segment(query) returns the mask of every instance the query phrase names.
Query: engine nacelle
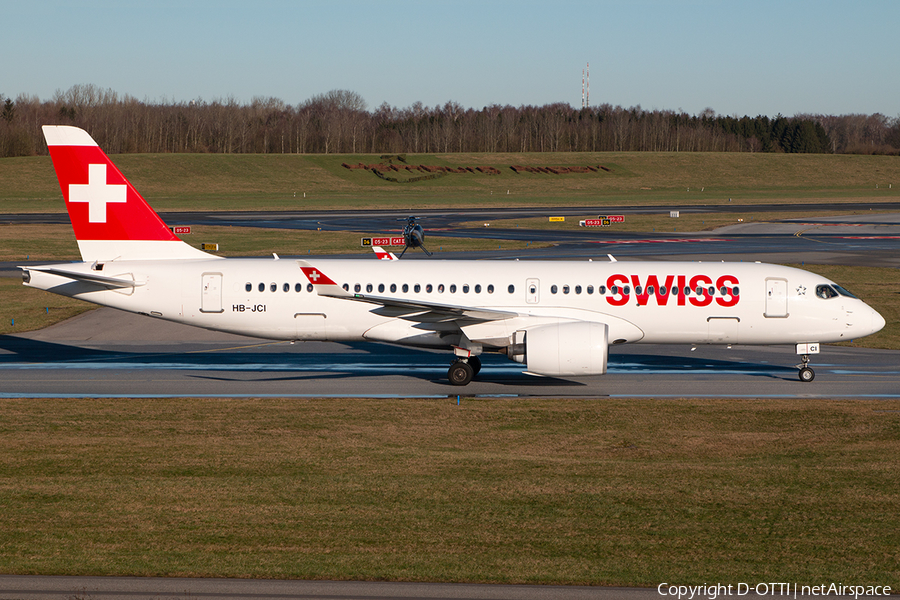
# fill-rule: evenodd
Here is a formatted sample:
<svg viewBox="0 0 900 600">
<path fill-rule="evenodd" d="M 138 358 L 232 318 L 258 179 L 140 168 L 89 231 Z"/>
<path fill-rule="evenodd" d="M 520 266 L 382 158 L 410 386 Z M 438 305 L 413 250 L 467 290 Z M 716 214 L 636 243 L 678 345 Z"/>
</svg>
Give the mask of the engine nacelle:
<svg viewBox="0 0 900 600">
<path fill-rule="evenodd" d="M 510 348 L 510 358 L 519 362 L 525 362 L 529 372 L 542 375 L 557 376 L 600 375 L 606 373 L 608 357 L 608 326 L 602 323 L 580 322 L 543 325 L 516 332 L 514 343 Z"/>
</svg>

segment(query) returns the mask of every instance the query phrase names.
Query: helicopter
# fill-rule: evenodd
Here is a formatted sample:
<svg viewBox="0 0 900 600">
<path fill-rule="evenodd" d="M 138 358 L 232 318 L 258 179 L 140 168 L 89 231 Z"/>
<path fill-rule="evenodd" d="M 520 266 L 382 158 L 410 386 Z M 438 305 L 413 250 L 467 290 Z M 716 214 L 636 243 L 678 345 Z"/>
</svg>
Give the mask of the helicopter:
<svg viewBox="0 0 900 600">
<path fill-rule="evenodd" d="M 410 216 L 409 217 L 397 219 L 399 221 L 405 221 L 406 225 L 403 232 L 405 246 L 399 257 L 401 258 L 409 248 L 413 248 L 420 247 L 427 256 L 433 256 L 432 252 L 428 251 L 424 244 L 425 233 L 423 227 L 416 221 L 422 217 Z"/>
</svg>

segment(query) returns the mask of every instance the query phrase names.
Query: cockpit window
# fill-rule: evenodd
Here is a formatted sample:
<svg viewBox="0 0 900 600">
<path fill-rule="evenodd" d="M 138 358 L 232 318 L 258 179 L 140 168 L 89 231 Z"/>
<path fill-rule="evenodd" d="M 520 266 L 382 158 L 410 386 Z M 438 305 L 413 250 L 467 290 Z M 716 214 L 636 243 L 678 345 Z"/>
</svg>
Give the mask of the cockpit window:
<svg viewBox="0 0 900 600">
<path fill-rule="evenodd" d="M 853 294 L 844 288 L 836 284 L 833 285 L 834 288 L 840 295 L 856 299 L 857 297 Z"/>
<path fill-rule="evenodd" d="M 838 295 L 856 299 L 856 296 L 844 288 L 836 284 L 826 285 L 823 284 L 816 287 L 816 295 L 821 298 L 826 299 L 834 298 L 840 296 Z"/>
<path fill-rule="evenodd" d="M 838 296 L 838 294 L 831 286 L 827 285 L 818 285 L 816 288 L 816 294 L 818 298 L 828 299 L 833 298 Z"/>
</svg>

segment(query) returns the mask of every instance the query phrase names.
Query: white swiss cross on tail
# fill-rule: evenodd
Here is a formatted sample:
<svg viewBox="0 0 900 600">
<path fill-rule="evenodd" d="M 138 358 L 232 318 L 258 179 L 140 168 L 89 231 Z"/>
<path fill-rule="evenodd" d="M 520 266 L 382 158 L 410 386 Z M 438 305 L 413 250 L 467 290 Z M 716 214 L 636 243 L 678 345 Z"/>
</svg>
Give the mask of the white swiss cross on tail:
<svg viewBox="0 0 900 600">
<path fill-rule="evenodd" d="M 46 125 L 42 128 L 72 223 L 73 229 L 83 260 L 87 262 L 114 260 L 211 259 L 216 258 L 187 244 L 174 235 L 159 216 L 133 187 L 86 131 L 75 127 Z"/>
<path fill-rule="evenodd" d="M 108 184 L 106 175 L 107 171 L 107 164 L 89 164 L 88 184 L 69 184 L 69 202 L 87 202 L 89 209 L 89 223 L 107 223 L 107 203 L 127 203 L 127 190 L 125 184 Z"/>
</svg>

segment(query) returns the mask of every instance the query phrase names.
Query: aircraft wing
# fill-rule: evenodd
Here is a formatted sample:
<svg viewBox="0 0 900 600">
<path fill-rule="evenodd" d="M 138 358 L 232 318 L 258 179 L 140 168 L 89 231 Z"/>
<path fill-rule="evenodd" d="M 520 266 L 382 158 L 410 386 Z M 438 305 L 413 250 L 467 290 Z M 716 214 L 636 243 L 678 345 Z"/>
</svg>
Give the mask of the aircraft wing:
<svg viewBox="0 0 900 600">
<path fill-rule="evenodd" d="M 37 271 L 67 278 L 74 280 L 98 284 L 115 288 L 133 288 L 139 286 L 145 285 L 145 282 L 135 281 L 131 279 L 104 276 L 93 273 L 87 273 L 52 267 L 28 266 L 30 267 L 18 267 L 25 270 Z"/>
<path fill-rule="evenodd" d="M 339 297 L 351 300 L 379 305 L 390 310 L 380 311 L 384 314 L 410 319 L 426 321 L 463 319 L 473 321 L 490 321 L 501 320 L 515 317 L 519 314 L 515 312 L 464 306 L 450 305 L 428 302 L 367 295 L 357 293 Z"/>
<path fill-rule="evenodd" d="M 302 270 L 319 295 L 379 305 L 384 308 L 378 310 L 379 314 L 424 322 L 464 320 L 471 321 L 491 321 L 507 319 L 520 315 L 516 312 L 458 305 L 452 305 L 416 300 L 403 299 L 348 292 L 338 285 L 318 269 L 305 261 L 299 261 Z"/>
</svg>

